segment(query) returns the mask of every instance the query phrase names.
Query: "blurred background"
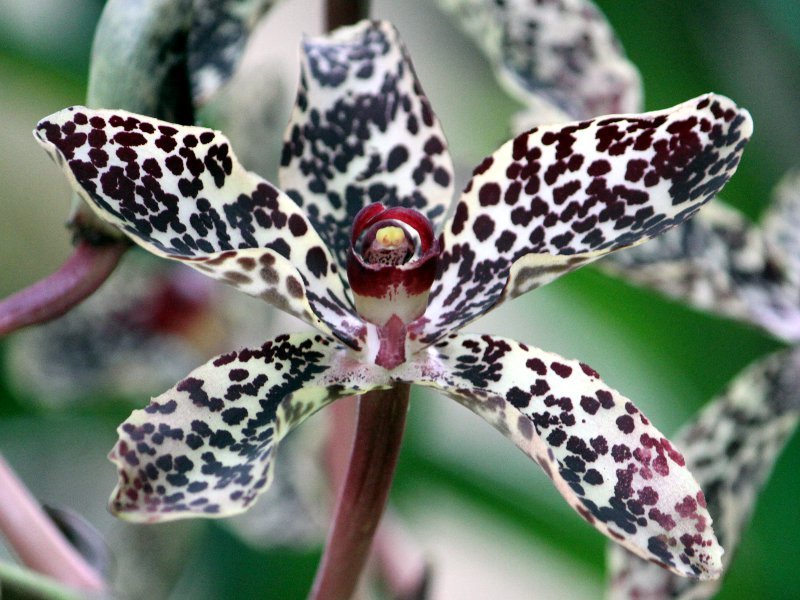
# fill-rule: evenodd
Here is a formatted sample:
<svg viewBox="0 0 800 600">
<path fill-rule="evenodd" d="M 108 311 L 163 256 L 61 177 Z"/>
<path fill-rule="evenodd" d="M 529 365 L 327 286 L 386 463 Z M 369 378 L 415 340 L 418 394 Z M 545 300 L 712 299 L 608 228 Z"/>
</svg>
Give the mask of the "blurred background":
<svg viewBox="0 0 800 600">
<path fill-rule="evenodd" d="M 432 598 L 600 598 L 604 589 L 606 540 L 573 514 L 538 467 L 482 421 L 446 399 L 418 389 L 413 392 L 409 426 L 390 501 L 433 564 Z M 218 598 L 303 598 L 320 557 L 313 533 L 306 532 L 298 544 L 269 538 L 274 532 L 246 539 L 227 523 L 199 522 L 142 527 L 121 526 L 104 509 L 117 476 L 104 456 L 116 440 L 115 428 L 127 415 L 188 370 L 182 362 L 163 388 L 133 397 L 111 387 L 80 389 L 69 402 L 54 402 L 46 385 L 36 387 L 36 364 L 58 358 L 20 350 L 25 333 L 0 340 L 0 450 L 44 503 L 75 509 L 106 534 L 114 552 L 123 597 Z M 800 4 L 791 0 L 677 0 L 671 1 L 606 0 L 599 2 L 643 77 L 647 109 L 665 108 L 708 91 L 724 93 L 752 112 L 756 132 L 735 177 L 723 192 L 723 199 L 756 220 L 769 201 L 773 186 L 787 170 L 800 165 Z M 467 329 L 504 335 L 591 364 L 608 384 L 633 400 L 666 435 L 675 431 L 749 363 L 781 345 L 746 325 L 702 314 L 602 274 L 590 266 L 506 305 Z M 92 32 L 103 3 L 99 0 L 4 0 L 0 5 L 0 181 L 4 218 L 0 220 L 0 297 L 48 275 L 69 255 L 69 237 L 63 226 L 70 196 L 65 179 L 35 143 L 30 132 L 39 118 L 84 100 Z M 422 83 L 444 127 L 463 187 L 469 170 L 509 137 L 509 119 L 519 106 L 500 91 L 483 56 L 430 1 L 373 2 L 373 15 L 395 21 L 409 48 Z M 208 123 L 223 128 L 246 165 L 274 181 L 282 131 L 293 100 L 300 36 L 321 31 L 321 10 L 317 3 L 286 0 L 270 13 L 252 37 L 239 72 L 205 114 Z M 720 593 L 719 598 L 799 598 L 800 576 L 795 564 L 800 535 L 799 435 L 795 435 L 779 460 Z M 260 344 L 269 334 L 300 329 L 257 302 L 233 299 L 249 314 L 264 313 L 264 329 L 230 337 L 238 344 Z M 223 349 L 193 342 L 189 369 Z M 135 366 L 136 354 L 120 358 L 116 370 L 139 369 L 145 379 L 154 367 Z M 137 570 L 159 581 L 144 597 L 135 582 Z M 248 140 L 253 121 L 273 136 Z M 234 110 L 238 118 L 227 130 L 225 116 Z M 302 429 L 319 427 L 324 411 Z M 125 261 L 147 260 L 132 251 Z"/>
</svg>

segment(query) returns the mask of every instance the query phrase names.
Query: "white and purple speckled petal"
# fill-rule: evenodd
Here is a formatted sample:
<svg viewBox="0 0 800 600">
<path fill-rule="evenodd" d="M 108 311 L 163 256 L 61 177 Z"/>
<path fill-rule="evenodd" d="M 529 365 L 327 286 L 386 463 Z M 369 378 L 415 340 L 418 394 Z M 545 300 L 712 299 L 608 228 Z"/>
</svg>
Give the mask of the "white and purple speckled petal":
<svg viewBox="0 0 800 600">
<path fill-rule="evenodd" d="M 754 324 L 783 339 L 794 341 L 800 339 L 800 291 L 791 262 L 790 251 L 774 243 L 768 231 L 753 223 L 744 215 L 729 206 L 714 202 L 704 207 L 696 217 L 650 242 L 624 252 L 614 253 L 597 263 L 602 270 L 638 285 L 649 288 L 703 310 Z M 789 223 L 793 216 L 787 213 L 780 223 Z"/>
<path fill-rule="evenodd" d="M 287 195 L 240 165 L 222 133 L 200 127 L 180 126 L 123 111 L 99 110 L 71 107 L 41 120 L 34 132 L 39 142 L 64 171 L 75 191 L 81 195 L 100 218 L 121 229 L 138 244 L 158 255 L 182 262 L 257 297 L 262 298 L 357 347 L 361 323 L 355 314 L 332 256 L 299 207 Z"/>
<path fill-rule="evenodd" d="M 507 143 L 477 167 L 444 231 L 444 249 L 428 309 L 414 332 L 422 343 L 430 343 L 447 331 L 457 329 L 506 300 L 536 288 L 607 253 L 644 242 L 689 218 L 732 177 L 753 127 L 749 114 L 725 97 L 708 94 L 668 109 L 644 114 L 607 116 L 566 125 L 535 128 Z"/>
<path fill-rule="evenodd" d="M 631 402 L 604 384 L 596 372 L 586 365 L 506 339 L 473 335 L 453 335 L 419 353 L 414 361 L 398 368 L 392 375 L 437 388 L 488 421 L 541 466 L 573 509 L 602 533 L 641 556 L 661 564 L 678 574 L 705 579 L 719 575 L 722 550 L 716 540 L 701 490 L 684 464 L 683 457 Z"/>
<path fill-rule="evenodd" d="M 388 384 L 387 372 L 375 366 L 358 363 L 346 348 L 333 339 L 319 334 L 297 334 L 275 338 L 259 348 L 245 349 L 222 355 L 192 372 L 172 389 L 153 399 L 147 408 L 135 411 L 118 429 L 119 439 L 109 457 L 118 467 L 119 481 L 110 501 L 111 511 L 128 521 L 150 522 L 200 516 L 219 517 L 240 513 L 247 509 L 270 484 L 277 444 L 289 431 L 315 412 L 340 397 L 361 394 Z"/>
<path fill-rule="evenodd" d="M 525 104 L 531 104 L 531 98 L 545 98 L 574 119 L 592 118 L 598 115 L 639 112 L 642 108 L 641 78 L 637 69 L 626 57 L 623 48 L 605 17 L 594 4 L 586 0 L 550 0 L 542 2 L 523 0 L 508 0 L 504 2 L 492 2 L 485 0 L 439 0 L 439 5 L 452 14 L 468 35 L 473 38 L 493 65 L 498 80 L 509 93 Z M 549 110 L 547 117 L 552 118 L 556 114 Z"/>
<path fill-rule="evenodd" d="M 400 206 L 419 210 L 435 224 L 441 221 L 453 196 L 453 170 L 444 135 L 417 78 L 412 64 L 395 28 L 388 22 L 363 21 L 353 26 L 339 29 L 327 37 L 311 38 L 304 41 L 300 87 L 294 110 L 285 137 L 280 178 L 281 187 L 300 204 L 343 267 L 346 263 L 350 226 L 359 209 L 373 202 L 380 202 L 388 207 Z"/>
<path fill-rule="evenodd" d="M 753 364 L 740 374 L 723 394 L 708 405 L 695 420 L 674 437 L 675 444 L 683 450 L 687 464 L 705 492 L 708 509 L 714 519 L 716 532 L 720 543 L 726 551 L 723 557 L 723 566 L 726 570 L 732 561 L 743 530 L 749 522 L 760 491 L 785 443 L 796 429 L 800 413 L 800 349 L 791 349 L 778 352 Z M 676 577 L 617 547 L 609 547 L 611 572 L 609 598 L 621 600 L 645 599 L 649 600 L 688 599 L 703 600 L 714 596 L 722 581 L 694 581 Z"/>
</svg>

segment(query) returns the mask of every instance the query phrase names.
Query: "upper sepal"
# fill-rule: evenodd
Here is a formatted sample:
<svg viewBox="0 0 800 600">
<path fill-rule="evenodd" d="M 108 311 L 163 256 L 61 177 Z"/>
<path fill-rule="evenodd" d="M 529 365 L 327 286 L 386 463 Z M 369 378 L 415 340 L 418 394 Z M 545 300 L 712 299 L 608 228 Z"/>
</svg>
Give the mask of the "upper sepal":
<svg viewBox="0 0 800 600">
<path fill-rule="evenodd" d="M 372 202 L 381 202 L 388 207 L 404 207 L 418 210 L 435 223 L 441 220 L 451 200 L 453 188 L 453 168 L 443 131 L 417 78 L 412 63 L 395 27 L 384 21 L 363 21 L 355 25 L 338 29 L 326 36 L 305 39 L 303 46 L 300 87 L 291 119 L 285 135 L 280 177 L 282 188 L 300 203 L 342 267 L 346 264 L 350 227 L 358 211 Z"/>
</svg>

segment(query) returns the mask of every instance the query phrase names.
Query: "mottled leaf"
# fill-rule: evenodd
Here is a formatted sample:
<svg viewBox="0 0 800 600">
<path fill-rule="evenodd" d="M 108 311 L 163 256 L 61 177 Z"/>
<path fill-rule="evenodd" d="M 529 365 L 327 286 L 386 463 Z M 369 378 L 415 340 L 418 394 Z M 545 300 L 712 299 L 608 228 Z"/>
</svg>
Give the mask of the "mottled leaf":
<svg viewBox="0 0 800 600">
<path fill-rule="evenodd" d="M 544 284 L 611 251 L 639 244 L 688 219 L 725 184 L 734 172 L 753 126 L 748 112 L 738 108 L 727 98 L 708 94 L 666 110 L 637 115 L 609 116 L 566 125 L 535 128 L 507 143 L 477 167 L 445 229 L 440 268 L 425 318 L 417 323 L 416 333 L 428 344 L 447 331 L 461 327 L 500 303 Z"/>
<path fill-rule="evenodd" d="M 749 522 L 759 493 L 787 439 L 795 431 L 800 413 L 800 349 L 779 351 L 750 366 L 737 377 L 723 394 L 714 400 L 674 438 L 676 446 L 682 448 L 687 464 L 704 490 L 709 512 L 714 518 L 716 534 L 725 551 L 723 563 L 725 570 L 730 566 L 743 530 Z M 646 599 L 651 600 L 682 599 L 702 600 L 714 596 L 722 580 L 698 582 L 676 577 L 617 547 L 611 547 L 610 597 L 617 599 Z"/>
<path fill-rule="evenodd" d="M 440 220 L 451 200 L 453 187 L 452 165 L 443 132 L 417 79 L 411 62 L 395 28 L 387 22 L 364 22 L 337 30 L 329 36 L 304 41 L 300 88 L 285 139 L 280 176 L 281 185 L 303 208 L 337 258 L 341 267 L 345 264 L 352 221 L 362 207 L 373 202 L 418 209 L 434 222 Z"/>
<path fill-rule="evenodd" d="M 230 78 L 243 52 L 248 37 L 259 17 L 278 0 L 149 0 L 145 2 L 131 2 L 127 0 L 108 0 L 95 33 L 87 97 L 89 107 L 122 109 L 184 124 L 193 123 L 195 109 L 207 100 Z"/>
<path fill-rule="evenodd" d="M 193 516 L 221 517 L 245 511 L 270 484 L 277 444 L 289 431 L 325 405 L 341 397 L 359 394 L 388 384 L 388 375 L 381 368 L 358 364 L 336 340 L 317 334 L 297 334 L 275 338 L 259 348 L 245 349 L 220 356 L 194 371 L 172 389 L 153 399 L 147 408 L 135 411 L 118 429 L 119 439 L 109 457 L 118 467 L 119 481 L 111 499 L 111 510 L 124 519 L 146 522 L 169 520 Z"/>
<path fill-rule="evenodd" d="M 395 374 L 441 390 L 492 424 L 542 467 L 569 505 L 599 531 L 643 557 L 663 565 L 681 575 L 705 579 L 719 575 L 721 550 L 714 536 L 702 492 L 684 464 L 683 457 L 631 402 L 604 384 L 589 366 L 506 339 L 472 335 L 453 335 L 422 352 L 414 363 L 402 366 Z"/>
<path fill-rule="evenodd" d="M 787 264 L 788 274 L 795 283 L 800 279 L 800 170 L 794 170 L 786 174 L 781 180 L 774 192 L 772 201 L 762 218 L 764 235 L 768 241 L 780 249 Z M 800 298 L 797 305 L 800 309 Z"/>
<path fill-rule="evenodd" d="M 439 5 L 452 14 L 468 35 L 474 39 L 493 65 L 499 81 L 509 93 L 525 104 L 538 103 L 546 99 L 575 119 L 591 118 L 598 115 L 639 112 L 642 108 L 640 75 L 635 66 L 626 58 L 623 48 L 605 17 L 594 4 L 586 0 L 550 0 L 542 2 L 519 0 L 496 2 L 485 0 L 439 0 Z M 525 120 L 535 120 L 540 124 L 551 120 L 556 113 L 548 110 L 546 115 L 530 113 Z"/>
<path fill-rule="evenodd" d="M 271 8 L 279 0 L 194 0 L 192 22 L 187 41 L 187 63 L 193 99 L 196 104 L 202 104 L 231 76 L 245 47 L 249 35 L 261 16 Z"/>
<path fill-rule="evenodd" d="M 623 252 L 613 254 L 597 264 L 601 269 L 625 280 L 654 290 L 703 310 L 754 324 L 783 339 L 796 340 L 800 337 L 800 290 L 794 280 L 793 269 L 788 261 L 789 255 L 769 239 L 762 228 L 734 209 L 720 203 L 711 203 L 690 221 L 669 231 L 651 242 Z"/>
<path fill-rule="evenodd" d="M 87 94 L 87 104 L 94 108 L 111 107 L 149 115 L 174 122 L 188 124 L 194 122 L 194 109 L 186 69 L 186 38 L 192 22 L 193 0 L 149 0 L 145 2 L 131 2 L 127 0 L 109 0 L 105 5 L 95 33 Z"/>
<path fill-rule="evenodd" d="M 357 346 L 362 324 L 352 313 L 351 304 L 331 255 L 299 207 L 288 196 L 239 164 L 223 134 L 205 128 L 175 125 L 123 111 L 100 110 L 72 107 L 41 120 L 34 134 L 64 171 L 73 187 L 101 218 L 122 230 L 137 243 L 158 255 L 182 262 L 311 323 L 326 333 L 331 331 L 351 345 Z"/>
</svg>

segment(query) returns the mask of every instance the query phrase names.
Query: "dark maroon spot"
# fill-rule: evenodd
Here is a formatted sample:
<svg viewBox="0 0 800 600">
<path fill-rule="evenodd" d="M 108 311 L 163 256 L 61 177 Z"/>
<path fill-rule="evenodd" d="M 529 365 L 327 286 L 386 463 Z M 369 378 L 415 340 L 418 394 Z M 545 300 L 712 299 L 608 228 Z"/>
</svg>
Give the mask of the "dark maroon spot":
<svg viewBox="0 0 800 600">
<path fill-rule="evenodd" d="M 597 437 L 590 439 L 590 444 L 597 454 L 602 455 L 607 454 L 608 450 L 608 445 L 606 439 L 602 436 L 597 436 Z"/>
<path fill-rule="evenodd" d="M 184 169 L 184 165 L 183 161 L 178 155 L 173 155 L 166 158 L 165 163 L 168 169 L 175 175 L 181 175 Z"/>
<path fill-rule="evenodd" d="M 472 228 L 478 240 L 482 242 L 488 239 L 494 231 L 495 224 L 492 218 L 487 215 L 480 215 L 475 221 Z"/>
<path fill-rule="evenodd" d="M 595 161 L 590 165 L 588 169 L 588 173 L 590 176 L 597 177 L 605 174 L 611 171 L 611 167 L 610 163 L 606 160 L 601 159 Z"/>
<path fill-rule="evenodd" d="M 596 395 L 601 404 L 602 408 L 609 409 L 614 406 L 613 395 L 607 390 L 597 390 Z"/>
<path fill-rule="evenodd" d="M 155 145 L 160 149 L 167 153 L 172 152 L 177 145 L 177 143 L 174 138 L 163 135 L 155 141 Z"/>
<path fill-rule="evenodd" d="M 600 472 L 595 469 L 588 469 L 583 477 L 583 481 L 591 485 L 601 485 L 604 481 L 604 480 Z"/>
<path fill-rule="evenodd" d="M 468 218 L 468 208 L 466 202 L 461 201 L 457 206 L 453 219 L 451 227 L 453 234 L 457 235 L 461 233 Z"/>
<path fill-rule="evenodd" d="M 225 410 L 220 414 L 224 422 L 229 425 L 235 425 L 239 424 L 242 420 L 246 418 L 249 412 L 244 408 L 240 407 L 232 407 Z"/>
<path fill-rule="evenodd" d="M 675 521 L 670 515 L 663 513 L 658 509 L 654 507 L 650 509 L 648 513 L 648 517 L 654 520 L 663 528 L 668 531 L 672 530 L 676 525 Z"/>
<path fill-rule="evenodd" d="M 103 146 L 107 141 L 107 137 L 105 133 L 102 129 L 92 129 L 88 134 L 88 144 L 94 148 L 99 148 Z"/>
<path fill-rule="evenodd" d="M 628 446 L 623 444 L 619 444 L 613 446 L 611 451 L 612 457 L 617 463 L 623 462 L 629 460 L 632 456 L 631 452 Z"/>
<path fill-rule="evenodd" d="M 506 394 L 506 400 L 514 406 L 519 409 L 527 407 L 530 401 L 530 395 L 514 385 Z"/>
<path fill-rule="evenodd" d="M 479 201 L 482 206 L 487 206 L 499 204 L 501 193 L 501 188 L 497 183 L 492 182 L 482 185 L 479 191 Z"/>
<path fill-rule="evenodd" d="M 624 415 L 617 418 L 616 420 L 617 428 L 624 433 L 629 434 L 633 432 L 635 425 L 633 419 L 628 415 Z"/>
<path fill-rule="evenodd" d="M 317 278 L 321 278 L 327 274 L 328 264 L 327 258 L 324 251 L 321 247 L 317 246 L 317 247 L 312 248 L 307 252 L 306 259 L 306 266 Z"/>
<path fill-rule="evenodd" d="M 204 144 L 208 144 L 212 142 L 214 138 L 214 136 L 213 132 L 208 131 L 204 131 L 206 132 L 201 133 L 199 137 L 200 142 Z"/>
<path fill-rule="evenodd" d="M 498 238 L 495 243 L 498 252 L 505 253 L 509 251 L 513 245 L 516 240 L 516 234 L 511 231 L 505 230 Z"/>
<path fill-rule="evenodd" d="M 638 492 L 640 502 L 646 505 L 655 505 L 658 501 L 659 496 L 657 492 L 650 486 L 646 486 Z"/>
<path fill-rule="evenodd" d="M 561 429 L 555 429 L 546 437 L 547 441 L 551 446 L 558 447 L 567 439 L 567 434 Z"/>
<path fill-rule="evenodd" d="M 304 218 L 298 214 L 292 214 L 288 220 L 288 224 L 290 232 L 296 237 L 301 237 L 307 232 L 308 228 L 306 222 Z"/>
<path fill-rule="evenodd" d="M 146 144 L 146 138 L 140 132 L 120 131 L 114 135 L 114 141 L 122 146 L 128 147 L 133 146 L 140 146 Z"/>
<path fill-rule="evenodd" d="M 301 283 L 293 276 L 289 276 L 286 281 L 287 289 L 290 295 L 295 298 L 302 298 L 303 294 L 303 288 Z"/>
<path fill-rule="evenodd" d="M 597 410 L 599 409 L 600 403 L 595 399 L 591 397 L 587 396 L 582 396 L 580 403 L 581 406 L 586 413 L 592 415 L 596 414 Z"/>
<path fill-rule="evenodd" d="M 396 145 L 390 152 L 386 164 L 388 172 L 393 172 L 409 159 L 409 153 L 405 146 L 401 145 Z"/>
<path fill-rule="evenodd" d="M 532 370 L 538 374 L 543 376 L 547 373 L 547 369 L 543 361 L 537 358 L 530 358 L 526 363 L 526 367 Z"/>
<path fill-rule="evenodd" d="M 553 371 L 562 378 L 566 378 L 570 376 L 572 372 L 572 368 L 569 366 L 562 363 L 554 362 L 550 366 Z"/>
</svg>

